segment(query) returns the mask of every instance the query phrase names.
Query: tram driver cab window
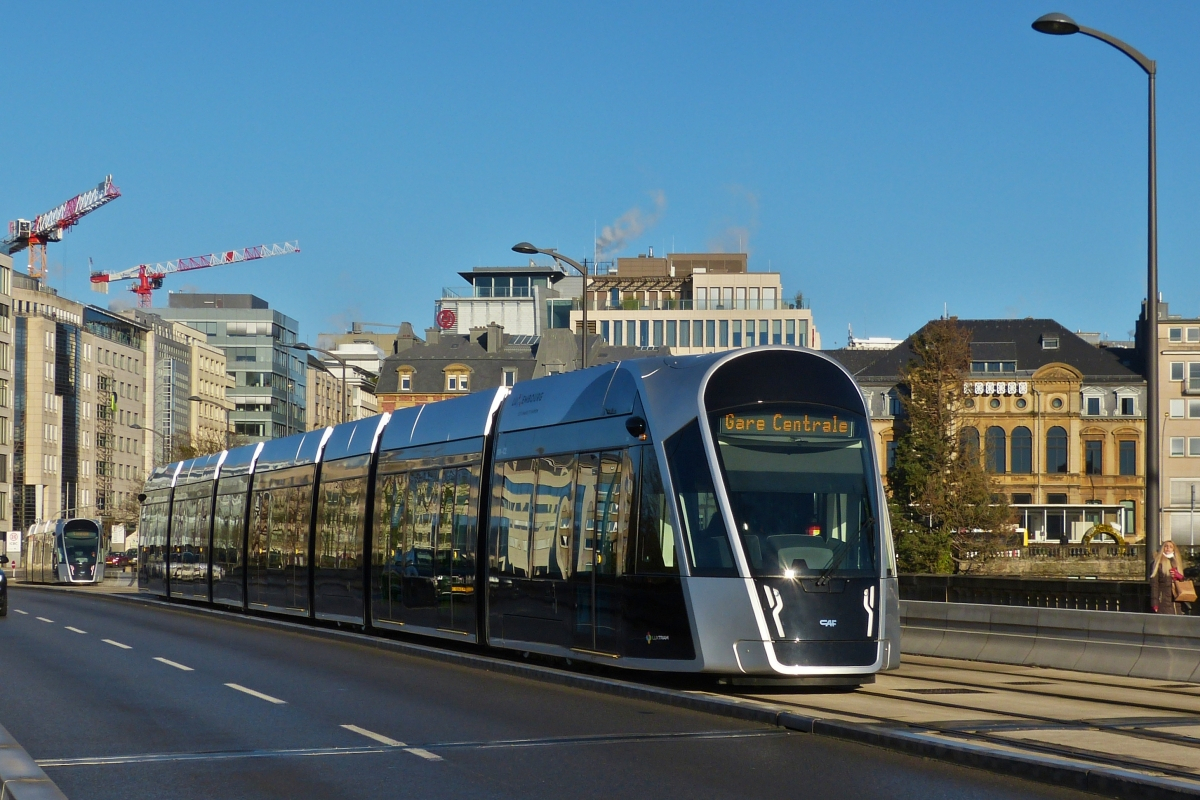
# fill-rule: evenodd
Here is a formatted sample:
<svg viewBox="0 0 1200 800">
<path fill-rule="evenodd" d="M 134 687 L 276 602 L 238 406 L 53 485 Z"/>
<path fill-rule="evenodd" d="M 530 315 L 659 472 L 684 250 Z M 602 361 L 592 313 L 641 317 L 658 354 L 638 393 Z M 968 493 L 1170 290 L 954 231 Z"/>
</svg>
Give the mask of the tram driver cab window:
<svg viewBox="0 0 1200 800">
<path fill-rule="evenodd" d="M 735 577 L 737 573 L 724 520 L 716 495 L 709 464 L 704 448 L 698 421 L 694 421 L 666 441 L 666 447 L 680 515 L 685 532 L 692 574 L 699 576 L 726 576 Z"/>
</svg>

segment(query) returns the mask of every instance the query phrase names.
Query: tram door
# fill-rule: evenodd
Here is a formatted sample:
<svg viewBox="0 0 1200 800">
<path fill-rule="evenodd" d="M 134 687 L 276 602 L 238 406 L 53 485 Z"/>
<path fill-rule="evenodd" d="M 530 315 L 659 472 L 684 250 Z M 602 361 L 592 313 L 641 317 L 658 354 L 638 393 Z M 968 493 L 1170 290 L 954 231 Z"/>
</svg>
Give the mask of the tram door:
<svg viewBox="0 0 1200 800">
<path fill-rule="evenodd" d="M 604 453 L 599 455 L 583 454 L 579 456 L 576 491 L 576 521 L 573 554 L 575 567 L 571 581 L 575 590 L 574 618 L 572 646 L 579 649 L 608 653 L 619 653 L 621 612 L 618 580 L 620 560 L 627 531 L 629 489 L 624 485 L 630 478 L 629 469 L 623 469 L 623 458 L 621 453 Z"/>
</svg>

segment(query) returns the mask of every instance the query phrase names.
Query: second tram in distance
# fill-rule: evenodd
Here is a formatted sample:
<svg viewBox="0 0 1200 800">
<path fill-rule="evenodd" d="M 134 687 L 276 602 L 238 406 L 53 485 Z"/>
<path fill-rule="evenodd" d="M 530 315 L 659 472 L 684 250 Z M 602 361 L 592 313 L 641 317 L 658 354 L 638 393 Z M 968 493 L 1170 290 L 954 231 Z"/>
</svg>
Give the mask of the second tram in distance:
<svg viewBox="0 0 1200 800">
<path fill-rule="evenodd" d="M 139 587 L 168 598 L 385 632 L 392 631 L 643 670 L 715 674 L 739 681 L 778 679 L 819 684 L 858 684 L 899 665 L 899 608 L 893 550 L 867 410 L 858 387 L 840 365 L 817 351 L 771 346 L 700 356 L 636 359 L 542 378 L 161 467 L 146 483 L 140 529 Z"/>
<path fill-rule="evenodd" d="M 22 541 L 21 566 L 22 582 L 44 583 L 96 584 L 103 581 L 105 564 L 101 552 L 101 525 L 99 520 L 80 518 L 42 521 L 31 526 Z"/>
</svg>

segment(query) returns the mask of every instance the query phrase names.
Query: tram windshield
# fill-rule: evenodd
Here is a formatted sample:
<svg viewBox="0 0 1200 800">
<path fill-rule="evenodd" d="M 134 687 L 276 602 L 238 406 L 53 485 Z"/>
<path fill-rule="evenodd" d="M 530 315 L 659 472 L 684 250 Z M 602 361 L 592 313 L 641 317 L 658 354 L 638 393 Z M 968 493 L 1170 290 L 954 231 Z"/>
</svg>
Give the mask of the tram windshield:
<svg viewBox="0 0 1200 800">
<path fill-rule="evenodd" d="M 878 574 L 878 527 L 873 516 L 869 482 L 874 476 L 866 438 L 871 428 L 865 419 L 842 410 L 812 405 L 786 404 L 757 404 L 712 415 L 710 420 L 737 529 L 752 574 L 759 577 L 852 577 Z"/>
<path fill-rule="evenodd" d="M 68 563 L 81 565 L 94 563 L 97 559 L 99 544 L 99 533 L 94 523 L 81 521 L 67 523 L 63 532 L 63 541 Z"/>
</svg>

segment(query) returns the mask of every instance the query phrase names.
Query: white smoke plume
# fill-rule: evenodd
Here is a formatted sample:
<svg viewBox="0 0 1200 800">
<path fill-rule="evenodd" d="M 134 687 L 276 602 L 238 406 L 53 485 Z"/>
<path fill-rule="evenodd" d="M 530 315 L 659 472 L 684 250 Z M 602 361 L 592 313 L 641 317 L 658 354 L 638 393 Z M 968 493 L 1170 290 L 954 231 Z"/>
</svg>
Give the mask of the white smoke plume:
<svg viewBox="0 0 1200 800">
<path fill-rule="evenodd" d="M 638 206 L 633 207 L 620 216 L 611 224 L 604 227 L 596 241 L 597 259 L 607 259 L 624 248 L 629 242 L 637 238 L 657 224 L 666 207 L 665 193 L 661 189 L 650 193 L 655 209 L 648 214 Z"/>
</svg>

